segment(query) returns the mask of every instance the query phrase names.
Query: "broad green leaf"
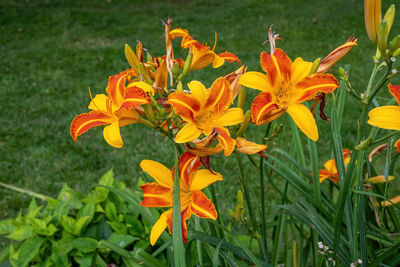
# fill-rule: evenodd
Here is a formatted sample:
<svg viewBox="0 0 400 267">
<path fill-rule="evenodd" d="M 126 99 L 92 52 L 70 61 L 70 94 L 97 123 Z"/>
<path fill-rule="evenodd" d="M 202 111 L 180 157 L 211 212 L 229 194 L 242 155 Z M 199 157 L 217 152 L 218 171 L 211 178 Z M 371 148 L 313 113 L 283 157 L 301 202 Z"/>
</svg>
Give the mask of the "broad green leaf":
<svg viewBox="0 0 400 267">
<path fill-rule="evenodd" d="M 33 231 L 39 234 L 46 232 L 47 226 L 46 227 L 46 222 L 40 219 L 36 218 L 30 218 L 29 221 L 30 226 Z"/>
<path fill-rule="evenodd" d="M 27 212 L 28 213 L 29 213 L 37 209 L 38 208 L 35 198 L 32 198 L 32 199 L 28 207 Z"/>
<path fill-rule="evenodd" d="M 28 266 L 28 265 L 35 257 L 38 253 L 45 239 L 41 237 L 35 237 L 33 238 L 28 239 L 19 247 L 18 252 L 18 265 L 19 267 L 23 267 Z"/>
<path fill-rule="evenodd" d="M 74 248 L 78 250 L 79 252 L 86 253 L 93 252 L 98 246 L 98 241 L 92 238 L 86 237 L 82 237 L 74 240 L 73 243 Z"/>
<path fill-rule="evenodd" d="M 8 259 L 10 252 L 10 246 L 7 246 L 7 247 L 0 251 L 0 263 L 2 263 L 7 259 Z"/>
<path fill-rule="evenodd" d="M 33 210 L 29 212 L 25 215 L 25 223 L 28 223 L 31 218 L 35 218 L 40 210 L 41 208 L 41 206 L 38 207 Z"/>
<path fill-rule="evenodd" d="M 127 226 L 125 224 L 117 222 L 112 222 L 108 221 L 109 226 L 117 233 L 120 234 L 127 234 Z"/>
<path fill-rule="evenodd" d="M 114 244 L 120 246 L 118 247 L 124 248 L 134 242 L 140 239 L 139 237 L 135 237 L 130 235 L 126 235 L 122 234 L 112 233 L 108 241 Z"/>
<path fill-rule="evenodd" d="M 110 170 L 103 175 L 99 182 L 100 185 L 108 186 L 112 186 L 114 181 L 113 174 L 113 169 L 111 168 Z"/>
<path fill-rule="evenodd" d="M 6 237 L 13 240 L 18 241 L 22 241 L 33 236 L 33 235 L 32 231 L 30 227 L 26 225 L 22 225 L 24 226 L 19 227 L 8 235 Z"/>
<path fill-rule="evenodd" d="M 19 267 L 18 264 L 19 252 L 15 249 L 14 248 L 11 244 L 10 247 L 10 255 L 9 260 L 10 264 L 14 267 Z"/>
<path fill-rule="evenodd" d="M 76 222 L 75 235 L 80 235 L 82 232 L 90 222 L 92 219 L 92 217 L 90 216 L 86 216 L 79 218 Z"/>
<path fill-rule="evenodd" d="M 95 204 L 91 202 L 90 202 L 86 204 L 85 204 L 82 209 L 78 212 L 77 217 L 78 219 L 85 216 L 93 217 L 95 213 Z"/>
<path fill-rule="evenodd" d="M 136 249 L 134 255 L 134 256 L 138 262 L 143 262 L 144 264 L 144 266 L 153 267 L 159 267 L 166 266 L 166 264 L 165 264 L 142 249 Z"/>
<path fill-rule="evenodd" d="M 72 236 L 68 236 L 70 237 L 63 237 L 62 239 L 55 242 L 52 242 L 52 251 L 51 258 L 53 262 L 54 262 L 56 266 L 66 266 L 70 265 L 70 261 L 68 257 L 69 252 L 73 249 L 73 240 L 74 240 Z"/>
<path fill-rule="evenodd" d="M 77 227 L 77 222 L 71 217 L 67 215 L 61 215 L 60 222 L 64 229 L 65 230 L 70 233 L 73 234 L 75 234 Z"/>
<path fill-rule="evenodd" d="M 83 257 L 79 257 L 75 256 L 74 258 L 75 260 L 79 265 L 81 267 L 91 267 L 92 265 L 92 255 L 90 254 L 86 255 L 81 256 Z"/>
<path fill-rule="evenodd" d="M 117 211 L 115 206 L 114 203 L 109 200 L 108 200 L 105 207 L 105 213 L 108 219 L 110 219 L 112 221 L 117 221 Z"/>
<path fill-rule="evenodd" d="M 0 235 L 9 233 L 13 231 L 17 228 L 13 223 L 13 220 L 10 219 L 6 220 L 0 221 Z"/>
</svg>

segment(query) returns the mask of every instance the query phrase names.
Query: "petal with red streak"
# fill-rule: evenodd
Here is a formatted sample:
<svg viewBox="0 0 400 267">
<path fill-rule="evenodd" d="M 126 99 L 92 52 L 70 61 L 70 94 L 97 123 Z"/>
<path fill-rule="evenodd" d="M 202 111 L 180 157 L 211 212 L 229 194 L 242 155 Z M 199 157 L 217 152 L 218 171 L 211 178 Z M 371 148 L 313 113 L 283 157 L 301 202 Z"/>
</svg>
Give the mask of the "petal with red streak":
<svg viewBox="0 0 400 267">
<path fill-rule="evenodd" d="M 397 152 L 399 152 L 400 154 L 400 139 L 396 141 L 395 145 L 394 145 L 397 150 Z"/>
<path fill-rule="evenodd" d="M 70 128 L 70 132 L 71 136 L 74 140 L 76 142 L 78 141 L 78 137 L 89 130 L 90 129 L 98 126 L 111 124 L 114 120 L 112 117 L 101 112 L 97 111 L 92 111 L 90 112 L 81 114 L 75 117 L 72 122 Z"/>
<path fill-rule="evenodd" d="M 329 74 L 316 74 L 314 75 L 310 75 L 306 77 L 302 80 L 295 84 L 293 88 L 293 100 L 298 103 L 301 103 L 311 99 L 318 93 L 332 93 L 335 89 L 339 87 L 338 84 L 339 84 L 337 80 L 333 75 Z"/>
<path fill-rule="evenodd" d="M 193 191 L 192 194 L 193 200 L 191 208 L 193 213 L 196 215 L 201 218 L 209 218 L 215 220 L 217 219 L 218 215 L 214 205 L 211 201 L 212 200 L 208 199 L 206 195 L 200 191 Z"/>
<path fill-rule="evenodd" d="M 291 77 L 291 67 L 292 63 L 287 54 L 279 48 L 275 50 L 274 54 L 271 55 L 266 52 L 262 52 L 260 56 L 261 60 L 260 61 L 261 66 L 266 73 L 270 81 L 272 87 L 279 86 L 280 81 L 290 81 Z"/>
<path fill-rule="evenodd" d="M 187 229 L 187 222 L 186 222 L 191 216 L 192 212 L 190 208 L 191 207 L 189 207 L 182 211 L 181 212 L 181 219 L 182 235 L 182 239 L 184 243 L 187 243 L 187 234 L 188 236 Z M 171 211 L 170 215 L 169 213 L 166 218 L 168 227 L 171 234 L 172 234 L 173 224 L 173 215 Z"/>
<path fill-rule="evenodd" d="M 251 112 L 252 122 L 257 125 L 261 125 L 267 123 L 272 115 L 275 115 L 277 111 L 278 112 L 282 110 L 273 102 L 273 99 L 271 94 L 267 92 L 262 92 L 255 98 L 251 106 Z"/>
<path fill-rule="evenodd" d="M 191 185 L 190 184 L 191 174 L 199 170 L 202 164 L 199 157 L 191 153 L 186 151 L 180 156 L 179 161 L 180 179 L 184 180 L 187 186 Z"/>
<path fill-rule="evenodd" d="M 398 105 L 400 105 L 400 85 L 394 85 L 390 83 L 389 85 L 388 83 L 388 87 L 390 92 L 395 98 Z"/>
<path fill-rule="evenodd" d="M 108 84 L 106 90 L 107 93 L 111 99 L 114 105 L 118 106 L 118 108 L 121 104 L 123 100 L 124 96 L 124 89 L 125 85 L 126 77 L 127 76 L 122 73 L 115 75 L 109 77 Z"/>
<path fill-rule="evenodd" d="M 232 102 L 232 91 L 231 91 L 229 82 L 227 81 L 222 77 L 221 77 L 214 81 L 214 82 L 211 87 L 211 88 L 208 89 L 208 98 L 205 105 L 205 108 L 209 108 L 213 110 L 214 112 L 214 116 L 218 116 L 216 115 L 221 114 L 228 109 Z"/>
<path fill-rule="evenodd" d="M 218 56 L 222 58 L 226 61 L 230 63 L 235 62 L 237 62 L 239 66 L 240 64 L 241 66 L 241 62 L 239 58 L 234 54 L 230 52 L 226 51 L 222 53 L 219 53 Z"/>
<path fill-rule="evenodd" d="M 143 104 L 147 104 L 151 102 L 149 96 L 140 88 L 135 86 L 133 87 L 129 87 L 125 93 L 125 97 L 122 103 L 121 108 L 129 109 L 134 108 Z"/>
<path fill-rule="evenodd" d="M 177 92 L 170 94 L 168 97 L 168 103 L 172 105 L 174 109 L 175 113 L 176 113 L 184 120 L 190 122 L 194 122 L 194 117 L 197 112 L 201 109 L 201 105 L 200 101 L 199 101 L 191 95 L 187 93 L 181 92 Z"/>
<path fill-rule="evenodd" d="M 165 187 L 156 183 L 147 183 L 145 184 L 140 186 L 140 187 L 143 191 L 143 199 L 140 205 L 146 207 L 169 207 L 173 205 L 173 191 L 171 188 Z"/>
<path fill-rule="evenodd" d="M 224 150 L 224 156 L 229 156 L 233 151 L 235 147 L 236 141 L 230 137 L 229 131 L 226 128 L 222 127 L 216 127 L 216 130 L 218 134 L 217 137 L 217 141 L 218 139 L 219 143 Z"/>
</svg>

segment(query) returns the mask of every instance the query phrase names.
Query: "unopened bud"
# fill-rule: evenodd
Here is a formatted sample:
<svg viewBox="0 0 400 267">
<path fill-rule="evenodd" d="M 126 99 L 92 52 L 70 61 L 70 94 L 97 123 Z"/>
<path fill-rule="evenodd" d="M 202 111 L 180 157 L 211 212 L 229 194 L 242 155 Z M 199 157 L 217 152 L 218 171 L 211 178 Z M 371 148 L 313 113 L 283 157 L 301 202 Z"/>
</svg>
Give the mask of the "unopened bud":
<svg viewBox="0 0 400 267">
<path fill-rule="evenodd" d="M 245 132 L 248 127 L 249 124 L 251 120 L 251 112 L 249 109 L 245 114 L 245 118 L 240 127 L 238 131 L 237 131 L 235 136 L 240 136 Z"/>
<path fill-rule="evenodd" d="M 338 72 L 341 78 L 344 79 L 345 79 L 346 75 L 346 72 L 344 68 L 340 67 L 339 68 Z"/>
<path fill-rule="evenodd" d="M 368 148 L 372 141 L 372 139 L 373 138 L 369 137 L 361 143 L 354 148 L 357 150 L 366 150 L 364 149 Z"/>
<path fill-rule="evenodd" d="M 228 213 L 232 218 L 235 218 L 235 213 L 230 209 L 229 208 Z"/>
<path fill-rule="evenodd" d="M 172 70 L 171 70 L 173 74 L 174 75 L 176 75 L 174 76 L 178 75 L 179 69 L 179 65 L 175 62 L 173 65 Z"/>
<path fill-rule="evenodd" d="M 394 54 L 393 52 L 393 57 L 398 57 L 400 54 L 400 48 L 396 49 L 398 50 L 395 50 Z"/>
<path fill-rule="evenodd" d="M 400 49 L 400 35 L 396 35 L 390 42 L 389 44 L 390 52 L 392 53 L 398 49 L 399 47 Z"/>
<path fill-rule="evenodd" d="M 378 48 L 383 57 L 384 56 L 386 55 L 387 42 L 388 36 L 388 24 L 384 19 L 380 24 L 378 28 Z"/>
<path fill-rule="evenodd" d="M 238 190 L 237 193 L 237 202 L 238 204 L 242 204 L 242 205 L 244 204 L 243 193 L 241 190 Z"/>
<path fill-rule="evenodd" d="M 191 53 L 190 52 L 186 58 L 185 64 L 182 72 L 181 75 L 179 75 L 178 79 L 181 80 L 185 77 L 190 70 L 191 65 L 193 57 L 193 54 Z"/>
<path fill-rule="evenodd" d="M 127 44 L 125 44 L 125 55 L 128 62 L 133 69 L 137 72 L 139 71 L 139 61 L 136 55 L 131 47 Z"/>
<path fill-rule="evenodd" d="M 158 125 L 157 124 L 153 111 L 153 109 L 151 105 L 152 104 L 148 104 L 144 105 L 144 108 L 146 116 L 150 122 L 154 125 Z"/>
<path fill-rule="evenodd" d="M 312 64 L 312 66 L 310 70 L 309 74 L 315 74 L 317 71 L 320 64 L 321 58 L 317 58 Z"/>
<path fill-rule="evenodd" d="M 383 20 L 387 22 L 388 32 L 389 35 L 391 28 L 392 27 L 395 15 L 395 6 L 393 3 L 387 10 L 384 16 Z"/>
<path fill-rule="evenodd" d="M 238 107 L 243 109 L 246 99 L 246 88 L 247 87 L 241 86 L 238 97 L 238 103 L 237 105 Z"/>
</svg>

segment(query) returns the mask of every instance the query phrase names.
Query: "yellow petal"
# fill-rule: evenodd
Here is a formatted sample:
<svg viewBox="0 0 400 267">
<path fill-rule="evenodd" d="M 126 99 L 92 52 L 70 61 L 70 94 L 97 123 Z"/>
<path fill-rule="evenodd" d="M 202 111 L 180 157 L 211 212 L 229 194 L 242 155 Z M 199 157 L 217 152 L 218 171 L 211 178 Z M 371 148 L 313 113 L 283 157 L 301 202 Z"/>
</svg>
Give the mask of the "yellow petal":
<svg viewBox="0 0 400 267">
<path fill-rule="evenodd" d="M 396 204 L 400 202 L 400 195 L 399 195 L 395 197 L 394 197 L 387 201 L 382 201 L 381 204 L 383 207 L 393 206 L 391 205 Z"/>
<path fill-rule="evenodd" d="M 221 116 L 218 118 L 214 120 L 215 125 L 220 126 L 229 126 L 238 124 L 242 122 L 243 122 L 244 118 L 243 111 L 241 108 L 230 108 Z"/>
<path fill-rule="evenodd" d="M 301 104 L 294 103 L 290 104 L 287 110 L 286 110 L 292 118 L 300 130 L 308 137 L 313 141 L 317 141 L 319 136 L 318 135 L 318 131 L 316 123 L 314 118 L 312 114 L 308 108 L 304 105 L 302 104 Z"/>
<path fill-rule="evenodd" d="M 271 92 L 271 88 L 269 80 L 266 75 L 259 72 L 251 71 L 247 72 L 240 77 L 239 83 L 244 86 L 255 89 L 265 92 L 265 91 L 270 92 Z"/>
<path fill-rule="evenodd" d="M 217 55 L 216 54 L 212 65 L 213 68 L 217 68 L 221 67 L 224 63 L 225 62 L 224 58 L 221 57 Z"/>
<path fill-rule="evenodd" d="M 172 212 L 172 209 L 170 209 L 162 213 L 159 219 L 153 226 L 151 231 L 150 238 L 150 242 L 152 246 L 155 244 L 159 237 L 165 229 L 167 226 L 167 215 Z"/>
<path fill-rule="evenodd" d="M 119 148 L 123 147 L 123 142 L 120 133 L 120 129 L 118 120 L 117 120 L 112 123 L 112 124 L 105 127 L 103 131 L 103 135 L 105 139 L 108 144 L 114 147 Z"/>
<path fill-rule="evenodd" d="M 162 164 L 152 160 L 142 160 L 140 164 L 141 169 L 146 172 L 155 179 L 157 183 L 165 187 L 173 187 L 173 183 L 171 173 L 171 171 L 166 167 Z"/>
<path fill-rule="evenodd" d="M 306 77 L 309 73 L 311 69 L 313 63 L 311 62 L 304 61 L 302 58 L 296 58 L 291 67 L 292 69 L 292 78 L 291 80 L 292 84 L 296 84 L 299 81 Z"/>
<path fill-rule="evenodd" d="M 380 107 L 372 109 L 369 113 L 369 118 L 368 123 L 373 126 L 380 128 L 394 130 L 400 130 L 400 106 L 382 106 L 384 107 Z"/>
<path fill-rule="evenodd" d="M 111 103 L 109 101 L 109 97 L 103 94 L 98 94 L 93 98 L 88 107 L 89 109 L 96 110 L 100 111 L 104 113 L 108 113 L 107 104 L 107 103 Z"/>
<path fill-rule="evenodd" d="M 206 169 L 203 169 L 199 170 L 193 175 L 191 183 L 190 188 L 192 191 L 201 190 L 214 182 L 223 180 L 222 175 L 214 171 L 214 175 L 210 170 Z"/>
<path fill-rule="evenodd" d="M 192 93 L 192 94 L 203 106 L 206 101 L 207 99 L 207 91 L 206 87 L 200 82 L 198 81 L 191 81 L 188 85 L 189 88 Z"/>
<path fill-rule="evenodd" d="M 174 140 L 177 143 L 184 143 L 192 141 L 199 137 L 202 132 L 200 129 L 198 129 L 196 125 L 192 123 L 188 123 L 178 132 Z"/>
<path fill-rule="evenodd" d="M 133 82 L 128 85 L 127 88 L 135 86 L 142 89 L 144 91 L 152 94 L 153 95 L 154 95 L 154 91 L 153 87 L 145 82 L 141 81 L 137 81 L 139 82 Z"/>
</svg>

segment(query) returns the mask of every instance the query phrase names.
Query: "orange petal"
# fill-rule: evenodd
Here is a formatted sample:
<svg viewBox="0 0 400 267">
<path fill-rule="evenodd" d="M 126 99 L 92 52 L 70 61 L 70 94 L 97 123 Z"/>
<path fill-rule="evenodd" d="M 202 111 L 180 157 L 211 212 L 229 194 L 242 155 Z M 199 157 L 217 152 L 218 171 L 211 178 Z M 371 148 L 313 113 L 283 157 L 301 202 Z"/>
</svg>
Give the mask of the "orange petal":
<svg viewBox="0 0 400 267">
<path fill-rule="evenodd" d="M 335 89 L 339 87 L 338 84 L 339 84 L 337 80 L 333 75 L 329 74 L 313 74 L 315 75 L 310 75 L 306 77 L 302 80 L 295 84 L 293 90 L 294 95 L 293 96 L 293 100 L 299 103 L 312 99 L 316 94 L 321 93 L 332 93 Z"/>
<path fill-rule="evenodd" d="M 78 141 L 78 137 L 89 130 L 90 129 L 98 126 L 111 124 L 114 120 L 112 117 L 101 112 L 97 111 L 92 111 L 90 112 L 81 114 L 75 117 L 72 122 L 70 128 L 70 132 L 71 136 L 74 140 L 76 142 Z"/>
<path fill-rule="evenodd" d="M 275 119 L 278 118 L 273 115 L 279 114 L 278 115 L 278 117 L 281 115 L 283 110 L 278 107 L 273 101 L 272 103 L 272 95 L 268 92 L 262 92 L 255 98 L 251 106 L 251 112 L 252 122 L 257 125 L 261 125 L 271 121 L 271 117 Z"/>
<path fill-rule="evenodd" d="M 227 81 L 222 77 L 221 77 L 214 81 L 214 82 L 211 87 L 211 88 L 208 89 L 208 98 L 206 102 L 205 107 L 213 110 L 213 114 L 214 116 L 218 116 L 220 114 L 224 113 L 225 109 L 226 111 L 232 103 L 232 93 L 229 82 Z"/>
<path fill-rule="evenodd" d="M 239 152 L 252 155 L 253 154 L 259 153 L 265 151 L 268 147 L 265 145 L 258 144 L 247 140 L 246 139 L 241 137 L 237 137 L 236 140 L 236 147 Z"/>
<path fill-rule="evenodd" d="M 119 107 L 121 104 L 123 100 L 124 96 L 124 88 L 126 79 L 126 75 L 125 75 L 121 73 L 120 74 L 114 75 L 109 77 L 108 84 L 106 90 L 107 94 L 109 95 L 111 99 L 113 104 Z"/>
<path fill-rule="evenodd" d="M 394 197 L 387 201 L 382 201 L 381 204 L 383 207 L 393 206 L 391 205 L 396 204 L 400 202 L 400 195 L 399 195 L 395 197 Z"/>
<path fill-rule="evenodd" d="M 278 86 L 282 80 L 286 81 L 290 81 L 291 77 L 291 67 L 292 63 L 288 56 L 287 56 L 285 52 L 278 48 L 275 51 L 273 55 L 271 55 L 266 52 L 262 52 L 260 56 L 261 58 L 260 64 L 264 71 L 266 72 L 269 79 L 272 87 Z"/>
<path fill-rule="evenodd" d="M 201 105 L 200 101 L 195 98 L 191 95 L 187 93 L 183 92 L 177 92 L 170 94 L 168 97 L 168 103 L 172 105 L 174 109 L 175 113 L 176 113 L 184 120 L 190 122 L 194 122 L 194 118 L 195 114 L 196 113 L 200 110 L 201 106 Z"/>
<path fill-rule="evenodd" d="M 373 42 L 377 43 L 377 36 L 378 28 L 380 24 L 382 19 L 381 16 L 381 0 L 364 0 L 364 9 L 365 25 L 368 36 Z"/>
<path fill-rule="evenodd" d="M 241 65 L 241 62 L 239 58 L 234 54 L 230 52 L 226 51 L 217 55 L 222 58 L 229 63 L 236 62 L 239 64 L 237 65 Z"/>
<path fill-rule="evenodd" d="M 160 66 L 156 69 L 155 76 L 155 80 L 153 84 L 153 87 L 157 89 L 155 90 L 159 93 L 162 93 L 167 88 L 168 76 L 168 71 L 166 61 L 165 59 L 161 61 Z M 170 47 L 171 51 L 172 51 L 172 46 Z"/>
<path fill-rule="evenodd" d="M 202 46 L 199 48 L 195 46 L 192 46 L 192 49 L 193 57 L 190 69 L 194 71 L 197 70 L 204 68 L 214 62 L 215 57 L 215 53 L 208 48 L 209 47 Z M 207 48 L 209 49 L 205 49 L 205 48 Z"/>
<path fill-rule="evenodd" d="M 394 145 L 398 152 L 400 153 L 400 139 L 396 141 L 395 145 Z"/>
<path fill-rule="evenodd" d="M 397 86 L 390 83 L 389 82 L 388 87 L 390 92 L 395 98 L 398 105 L 400 105 L 400 85 L 397 85 Z"/>
<path fill-rule="evenodd" d="M 191 183 L 191 174 L 199 170 L 202 164 L 199 157 L 191 153 L 186 151 L 180 156 L 179 161 L 180 179 L 184 181 L 188 187 Z"/>
<path fill-rule="evenodd" d="M 196 215 L 201 218 L 209 218 L 215 220 L 217 219 L 218 215 L 214 205 L 211 201 L 212 200 L 208 199 L 206 195 L 200 191 L 193 191 L 192 193 L 193 201 L 191 207 L 192 212 Z"/>
<path fill-rule="evenodd" d="M 119 119 L 119 126 L 122 127 L 131 124 L 137 123 L 140 121 L 140 117 L 138 113 L 135 110 L 131 109 L 133 110 L 120 109 L 119 111 L 115 112 Z"/>
<path fill-rule="evenodd" d="M 182 239 L 184 243 L 187 243 L 187 234 L 188 236 L 187 229 L 187 225 L 186 221 L 191 217 L 192 212 L 190 208 L 190 206 L 182 211 L 181 212 L 181 219 L 182 235 Z M 167 222 L 168 227 L 171 234 L 172 234 L 172 230 L 173 228 L 172 224 L 173 220 L 173 216 L 172 212 L 166 216 Z"/>
<path fill-rule="evenodd" d="M 169 207 L 173 205 L 173 189 L 169 187 L 165 187 L 156 183 L 148 183 L 144 184 L 139 187 L 143 190 L 143 200 L 140 204 L 141 206 L 148 207 Z"/>
<path fill-rule="evenodd" d="M 144 104 L 148 104 L 151 102 L 149 97 L 141 88 L 134 86 L 133 87 L 129 87 L 125 93 L 125 98 L 124 98 L 122 103 L 121 108 L 129 109 L 134 108 L 140 105 Z"/>
<path fill-rule="evenodd" d="M 223 148 L 219 145 L 218 145 L 214 147 L 193 147 L 188 144 L 186 144 L 185 147 L 186 150 L 195 155 L 201 157 L 206 157 L 208 156 L 217 154 L 223 151 Z"/>
<path fill-rule="evenodd" d="M 320 183 L 321 183 L 326 179 L 330 177 L 330 174 L 328 170 L 324 169 L 320 170 L 319 169 L 319 173 Z"/>
<path fill-rule="evenodd" d="M 219 142 L 219 143 L 224 150 L 224 156 L 229 156 L 233 151 L 235 147 L 236 141 L 230 137 L 229 131 L 226 128 L 222 127 L 216 127 L 216 132 L 218 133 L 217 138 Z"/>
</svg>

